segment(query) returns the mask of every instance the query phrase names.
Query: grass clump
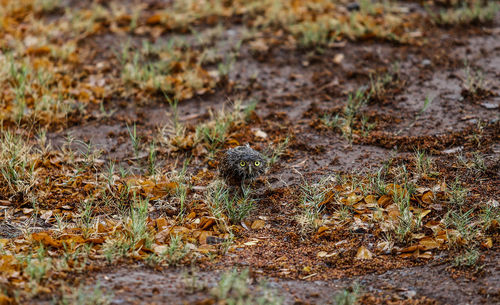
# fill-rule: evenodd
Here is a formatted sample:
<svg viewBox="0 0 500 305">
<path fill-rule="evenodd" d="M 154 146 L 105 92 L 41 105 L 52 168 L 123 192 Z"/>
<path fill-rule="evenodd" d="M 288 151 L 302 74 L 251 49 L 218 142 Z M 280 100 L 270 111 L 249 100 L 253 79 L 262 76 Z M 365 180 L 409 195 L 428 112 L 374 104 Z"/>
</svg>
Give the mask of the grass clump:
<svg viewBox="0 0 500 305">
<path fill-rule="evenodd" d="M 361 288 L 359 284 L 355 283 L 351 288 L 345 289 L 341 292 L 336 294 L 332 303 L 330 304 L 335 305 L 352 305 L 357 304 L 361 292 Z"/>
<path fill-rule="evenodd" d="M 434 166 L 432 159 L 429 157 L 425 151 L 416 149 L 414 155 L 414 159 L 416 170 L 417 175 L 420 177 L 428 177 L 432 175 L 433 174 L 432 170 Z"/>
<path fill-rule="evenodd" d="M 341 113 L 338 113 L 334 116 L 327 114 L 322 117 L 321 120 L 327 127 L 334 129 L 338 129 L 342 134 L 344 138 L 351 142 L 352 142 L 355 129 L 359 127 L 359 133 L 366 135 L 375 127 L 375 123 L 368 123 L 368 118 L 360 115 L 360 111 L 367 103 L 370 97 L 365 90 L 359 90 L 354 93 L 356 94 L 349 94 L 347 102 Z"/>
<path fill-rule="evenodd" d="M 476 266 L 480 257 L 480 255 L 479 251 L 475 248 L 471 248 L 466 250 L 462 253 L 456 256 L 453 261 L 453 265 L 456 267 L 468 267 L 468 268 Z"/>
<path fill-rule="evenodd" d="M 390 88 L 396 85 L 399 80 L 400 75 L 399 72 L 399 65 L 395 64 L 391 70 L 385 73 L 379 74 L 370 74 L 369 100 L 375 102 L 383 102 Z"/>
<path fill-rule="evenodd" d="M 280 158 L 285 152 L 289 144 L 290 139 L 291 138 L 287 136 L 285 139 L 276 144 L 268 155 L 268 162 L 270 166 L 274 165 Z"/>
<path fill-rule="evenodd" d="M 159 250 L 154 250 L 157 252 L 147 257 L 146 262 L 150 265 L 159 265 L 165 261 L 169 266 L 178 266 L 184 258 L 188 255 L 189 251 L 188 247 L 182 243 L 181 237 L 177 235 L 171 235 L 169 244 L 165 248 L 164 246 Z"/>
<path fill-rule="evenodd" d="M 47 274 L 53 267 L 51 258 L 47 256 L 47 251 L 41 244 L 36 251 L 35 256 L 31 253 L 24 257 L 18 257 L 17 259 L 21 265 L 23 270 L 24 275 L 30 280 L 30 285 L 35 286 L 41 283 Z"/>
<path fill-rule="evenodd" d="M 222 180 L 216 180 L 209 188 L 207 198 L 210 210 L 213 216 L 220 222 L 224 223 L 225 216 L 229 218 L 230 222 L 234 224 L 239 223 L 247 217 L 254 208 L 255 200 L 251 198 L 252 193 L 250 188 L 246 186 L 242 186 L 241 193 L 232 192 L 231 188 L 227 186 Z"/>
<path fill-rule="evenodd" d="M 324 207 L 322 204 L 324 201 L 327 193 L 331 191 L 329 184 L 330 177 L 326 177 L 315 183 L 305 183 L 301 187 L 301 196 L 300 205 L 302 209 L 302 213 L 297 216 L 297 221 L 300 226 L 300 230 L 303 235 L 312 232 L 320 226 L 320 214 Z"/>
<path fill-rule="evenodd" d="M 418 231 L 422 225 L 422 220 L 420 216 L 413 213 L 411 208 L 410 199 L 416 188 L 414 184 L 409 179 L 409 174 L 404 165 L 395 169 L 397 173 L 393 184 L 393 188 L 389 190 L 392 194 L 392 198 L 398 209 L 399 215 L 397 218 L 397 222 L 393 232 L 395 235 L 397 241 L 403 244 L 406 244 L 410 242 L 412 238 L 412 234 Z"/>
<path fill-rule="evenodd" d="M 224 108 L 217 113 L 210 112 L 211 119 L 207 122 L 199 125 L 196 128 L 195 142 L 200 142 L 204 143 L 208 146 L 209 152 L 213 155 L 215 151 L 223 146 L 226 140 L 231 127 L 238 123 L 242 123 L 246 121 L 256 106 L 256 101 L 252 101 L 248 104 L 244 106 L 242 105 L 242 101 L 238 100 L 234 102 L 233 109 L 226 112 Z"/>
<path fill-rule="evenodd" d="M 487 92 L 486 87 L 486 82 L 484 78 L 484 74 L 479 70 L 474 70 L 466 62 L 465 71 L 465 78 L 462 85 L 464 90 L 462 95 L 469 96 L 473 98 L 471 99 L 476 99 L 483 95 Z"/>
<path fill-rule="evenodd" d="M 175 39 L 171 39 L 167 43 L 159 44 L 151 44 L 145 41 L 140 49 L 132 52 L 128 43 L 122 46 L 122 51 L 119 56 L 121 61 L 122 68 L 121 77 L 125 84 L 133 84 L 140 89 L 152 92 L 162 92 L 170 95 L 178 100 L 182 100 L 190 98 L 197 94 L 203 94 L 215 86 L 217 80 L 211 76 L 201 67 L 196 59 L 199 55 L 196 51 L 190 50 L 183 40 Z"/>
<path fill-rule="evenodd" d="M 454 207 L 462 207 L 466 202 L 469 191 L 467 188 L 463 187 L 458 177 L 457 177 L 455 181 L 450 185 L 448 190 L 449 200 L 450 204 Z"/>
<path fill-rule="evenodd" d="M 21 136 L 16 135 L 9 131 L 2 131 L 0 135 L 0 185 L 6 185 L 11 195 L 20 194 L 27 195 L 35 183 L 35 170 L 34 172 L 35 163 L 32 159 L 32 146 L 25 141 Z"/>
<path fill-rule="evenodd" d="M 124 217 L 125 228 L 123 232 L 119 232 L 107 239 L 103 247 L 103 253 L 106 259 L 111 262 L 128 255 L 143 248 L 151 248 L 153 239 L 147 225 L 149 201 L 134 196 L 133 201 L 129 210 L 129 214 Z"/>
<path fill-rule="evenodd" d="M 283 303 L 282 299 L 277 296 L 275 292 L 269 289 L 265 283 L 260 283 L 253 290 L 249 285 L 250 281 L 248 268 L 240 272 L 234 270 L 224 273 L 216 286 L 211 291 L 212 296 L 219 302 L 225 304 L 251 305 L 255 304 L 264 305 L 278 305 Z"/>
<path fill-rule="evenodd" d="M 106 293 L 99 282 L 92 287 L 85 287 L 82 285 L 79 286 L 77 290 L 69 294 L 63 295 L 60 300 L 55 300 L 53 304 L 63 305 L 67 305 L 71 304 L 78 305 L 106 305 L 111 304 L 113 298 L 113 294 Z"/>
<path fill-rule="evenodd" d="M 68 115 L 76 110 L 77 106 L 83 106 L 83 104 L 79 104 L 67 91 L 63 90 L 63 84 L 65 80 L 59 75 L 52 73 L 43 67 L 33 68 L 33 62 L 17 60 L 12 54 L 8 54 L 0 59 L 9 68 L 2 71 L 8 71 L 8 73 L 4 73 L 0 71 L 0 78 L 6 86 L 2 88 L 4 91 L 0 96 L 1 98 L 0 107 L 8 109 L 4 114 L 0 114 L 0 119 L 5 118 L 17 122 L 36 122 L 48 125 L 64 121 Z"/>
<path fill-rule="evenodd" d="M 500 8 L 499 4 L 495 1 L 472 1 L 474 2 L 469 4 L 465 2 L 460 6 L 446 10 L 439 11 L 440 14 L 430 13 L 433 20 L 436 24 L 444 26 L 462 25 L 473 24 L 484 24 L 492 21 L 495 17 Z"/>
</svg>

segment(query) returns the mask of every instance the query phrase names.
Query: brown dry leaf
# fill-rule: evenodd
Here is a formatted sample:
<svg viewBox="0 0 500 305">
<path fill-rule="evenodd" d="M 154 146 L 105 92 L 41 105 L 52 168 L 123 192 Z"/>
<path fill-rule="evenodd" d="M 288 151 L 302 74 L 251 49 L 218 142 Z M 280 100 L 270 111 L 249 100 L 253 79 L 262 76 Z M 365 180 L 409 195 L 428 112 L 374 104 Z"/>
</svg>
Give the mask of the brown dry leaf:
<svg viewBox="0 0 500 305">
<path fill-rule="evenodd" d="M 159 218 L 155 220 L 156 226 L 159 232 L 160 231 L 162 230 L 169 225 L 166 219 L 162 217 L 163 218 Z"/>
<path fill-rule="evenodd" d="M 149 25 L 154 25 L 161 24 L 162 22 L 163 17 L 161 15 L 157 14 L 155 14 L 146 19 L 146 24 Z"/>
<path fill-rule="evenodd" d="M 432 252 L 428 251 L 427 251 L 423 253 L 419 253 L 415 256 L 418 258 L 425 259 L 431 259 L 433 257 Z"/>
<path fill-rule="evenodd" d="M 352 193 L 348 196 L 346 204 L 348 205 L 352 205 L 359 202 L 359 201 L 363 200 L 363 196 L 361 195 L 357 195 L 354 193 Z"/>
<path fill-rule="evenodd" d="M 2 293 L 0 293 L 0 305 L 7 305 L 14 304 L 14 300 L 10 298 Z"/>
<path fill-rule="evenodd" d="M 330 191 L 325 195 L 325 199 L 320 203 L 319 203 L 318 207 L 321 207 L 326 204 L 331 202 L 335 197 L 335 193 L 331 191 Z"/>
<path fill-rule="evenodd" d="M 205 244 L 204 245 L 200 245 L 196 250 L 196 251 L 201 253 L 203 254 L 207 254 L 214 251 L 215 249 L 213 245 Z"/>
<path fill-rule="evenodd" d="M 392 197 L 391 197 L 387 195 L 384 195 L 380 197 L 377 202 L 380 207 L 386 208 L 392 201 Z"/>
<path fill-rule="evenodd" d="M 174 226 L 174 227 L 170 229 L 171 234 L 176 235 L 184 235 L 190 232 L 191 232 L 191 230 L 185 227 L 181 226 Z"/>
<path fill-rule="evenodd" d="M 155 240 L 160 243 L 165 243 L 168 237 L 169 239 L 170 235 L 170 229 L 165 229 L 159 232 L 155 235 Z"/>
<path fill-rule="evenodd" d="M 40 47 L 31 47 L 27 48 L 26 52 L 29 56 L 30 55 L 38 56 L 50 54 L 51 50 L 51 48 L 47 46 L 42 46 Z"/>
<path fill-rule="evenodd" d="M 214 225 L 215 225 L 215 219 L 213 218 L 202 217 L 200 223 L 198 227 L 202 230 L 204 230 L 208 229 Z"/>
<path fill-rule="evenodd" d="M 153 252 L 159 255 L 161 255 L 167 251 L 169 246 L 167 245 L 159 245 L 155 244 L 154 246 L 153 244 Z"/>
<path fill-rule="evenodd" d="M 362 246 L 358 249 L 356 256 L 356 259 L 372 259 L 373 257 L 373 255 L 366 247 Z"/>
<path fill-rule="evenodd" d="M 16 260 L 14 256 L 12 255 L 1 255 L 0 258 L 0 270 L 2 273 L 7 272 L 14 271 L 15 269 L 14 270 Z"/>
<path fill-rule="evenodd" d="M 388 215 L 391 219 L 398 219 L 399 215 L 400 216 L 399 208 L 396 204 L 392 204 L 386 208 Z"/>
<path fill-rule="evenodd" d="M 366 204 L 371 206 L 372 204 L 376 204 L 377 202 L 376 196 L 372 195 L 369 195 L 364 198 Z"/>
<path fill-rule="evenodd" d="M 250 47 L 252 51 L 257 52 L 264 53 L 268 51 L 269 49 L 268 45 L 267 45 L 265 40 L 262 38 L 260 38 L 251 42 L 250 43 Z"/>
<path fill-rule="evenodd" d="M 440 221 L 436 220 L 431 220 L 424 225 L 425 227 L 430 229 L 435 233 L 441 230 L 441 225 Z"/>
<path fill-rule="evenodd" d="M 422 201 L 427 204 L 432 204 L 434 200 L 435 197 L 432 191 L 426 191 L 422 196 Z"/>
<path fill-rule="evenodd" d="M 51 217 L 53 215 L 53 211 L 51 210 L 47 210 L 49 211 L 45 211 L 40 217 L 42 219 L 46 221 L 47 223 L 48 221 Z"/>
<path fill-rule="evenodd" d="M 252 223 L 251 228 L 251 229 L 256 230 L 263 228 L 265 225 L 265 221 L 258 219 L 260 220 L 256 220 Z"/>
<path fill-rule="evenodd" d="M 326 258 L 334 256 L 338 254 L 338 252 L 333 252 L 329 253 L 325 251 L 321 251 L 317 253 L 317 257 L 324 257 Z"/>
<path fill-rule="evenodd" d="M 212 232 L 210 231 L 202 231 L 199 236 L 198 238 L 198 242 L 202 245 L 207 244 L 207 237 L 212 236 Z"/>
<path fill-rule="evenodd" d="M 493 244 L 492 238 L 488 237 L 485 241 L 481 243 L 481 246 L 487 249 L 488 249 L 492 248 Z"/>
<path fill-rule="evenodd" d="M 59 241 L 66 244 L 67 245 L 78 245 L 86 242 L 86 241 L 81 235 L 71 234 L 65 234 L 59 237 Z"/>
<path fill-rule="evenodd" d="M 430 210 L 421 210 L 419 214 L 418 215 L 420 219 L 422 219 L 432 211 Z"/>
<path fill-rule="evenodd" d="M 45 232 L 40 232 L 38 233 L 33 233 L 32 235 L 32 239 L 37 242 L 41 242 L 43 245 L 58 248 L 62 247 L 61 246 L 61 242 L 59 241 L 54 240 L 52 237 Z"/>
<path fill-rule="evenodd" d="M 86 243 L 97 244 L 95 245 L 99 244 L 103 244 L 105 241 L 106 240 L 102 237 L 97 237 L 95 238 L 89 238 L 85 240 Z"/>
<path fill-rule="evenodd" d="M 430 237 L 424 237 L 426 238 L 422 238 L 419 242 L 419 249 L 425 251 L 434 249 L 439 248 L 440 244 L 434 239 Z"/>
<path fill-rule="evenodd" d="M 318 234 L 320 234 L 328 230 L 329 228 L 325 226 L 322 226 L 318 228 L 317 233 Z"/>
<path fill-rule="evenodd" d="M 145 180 L 147 181 L 143 181 L 140 185 L 141 186 L 143 195 L 147 196 L 151 196 L 153 200 L 158 199 L 162 197 L 167 195 L 177 188 L 178 184 L 175 182 L 170 182 L 154 183 L 156 182 L 149 180 Z"/>
<path fill-rule="evenodd" d="M 191 220 L 195 218 L 196 216 L 196 212 L 192 211 L 194 212 L 189 213 L 186 217 L 186 220 Z"/>
</svg>

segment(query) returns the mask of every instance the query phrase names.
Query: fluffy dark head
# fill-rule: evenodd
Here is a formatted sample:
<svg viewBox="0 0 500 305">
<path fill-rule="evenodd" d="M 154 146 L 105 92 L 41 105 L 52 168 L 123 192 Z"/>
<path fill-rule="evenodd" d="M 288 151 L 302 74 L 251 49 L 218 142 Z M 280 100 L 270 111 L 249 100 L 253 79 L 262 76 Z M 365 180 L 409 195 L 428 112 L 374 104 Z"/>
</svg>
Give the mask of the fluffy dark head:
<svg viewBox="0 0 500 305">
<path fill-rule="evenodd" d="M 248 146 L 239 146 L 226 151 L 220 163 L 220 175 L 232 184 L 238 184 L 244 181 L 251 180 L 265 172 L 267 165 L 265 158 L 257 151 L 251 148 Z"/>
</svg>

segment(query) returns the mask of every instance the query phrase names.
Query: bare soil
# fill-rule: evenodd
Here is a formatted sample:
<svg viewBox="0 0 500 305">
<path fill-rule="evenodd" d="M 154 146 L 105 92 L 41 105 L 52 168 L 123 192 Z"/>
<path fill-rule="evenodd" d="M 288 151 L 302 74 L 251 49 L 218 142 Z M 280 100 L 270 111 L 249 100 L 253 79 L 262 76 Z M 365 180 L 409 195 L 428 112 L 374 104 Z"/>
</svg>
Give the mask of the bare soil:
<svg viewBox="0 0 500 305">
<path fill-rule="evenodd" d="M 360 304 L 500 304 L 500 251 L 497 232 L 491 249 L 481 249 L 481 257 L 475 269 L 461 269 L 451 266 L 455 252 L 437 252 L 431 259 L 405 258 L 390 254 L 376 256 L 370 260 L 358 260 L 354 257 L 359 246 L 375 247 L 375 235 L 362 230 L 334 232 L 325 237 L 304 238 L 298 233 L 296 216 L 300 208 L 297 202 L 300 186 L 304 182 L 335 174 L 373 174 L 388 161 L 409 164 L 416 148 L 429 152 L 440 176 L 449 182 L 460 176 L 475 196 L 483 201 L 500 197 L 500 14 L 493 23 L 486 26 L 430 27 L 422 45 L 407 45 L 374 40 L 347 42 L 317 51 L 290 47 L 285 43 L 277 43 L 264 52 L 257 53 L 244 43 L 226 81 L 219 83 L 212 92 L 178 103 L 179 119 L 190 129 L 209 118 L 211 112 L 229 106 L 231 100 L 252 99 L 259 101 L 252 121 L 245 126 L 232 132 L 229 138 L 241 144 L 249 143 L 260 151 L 288 136 L 291 140 L 286 152 L 265 178 L 258 180 L 255 185 L 258 203 L 248 220 L 265 219 L 267 225 L 258 230 L 242 230 L 237 233 L 239 247 L 235 251 L 198 262 L 192 267 L 152 268 L 143 263 L 125 262 L 68 275 L 64 284 L 75 287 L 82 284 L 91 287 L 98 283 L 113 296 L 111 304 L 213 304 L 217 301 L 209 294 L 223 272 L 234 268 L 249 268 L 252 290 L 261 280 L 277 291 L 286 304 L 329 304 L 337 293 L 358 283 L 362 288 Z M 172 120 L 171 106 L 158 94 L 143 100 L 133 100 L 116 95 L 103 101 L 104 114 L 99 104 L 88 105 L 85 114 L 69 118 L 67 127 L 54 127 L 47 136 L 55 149 L 61 148 L 69 135 L 92 145 L 102 151 L 101 159 L 105 162 L 113 160 L 124 166 L 131 166 L 134 157 L 128 128 L 135 123 L 140 137 L 148 144 L 160 129 Z M 324 126 L 320 121 L 323 114 L 342 112 L 348 95 L 357 89 L 370 86 L 370 74 L 390 72 L 396 62 L 398 66 L 397 85 L 390 87 L 380 100 L 371 100 L 362 112 L 376 127 L 365 136 L 354 135 L 351 143 L 338 131 Z M 126 39 L 138 44 L 144 37 L 133 35 L 125 37 L 110 33 L 91 35 L 78 43 L 90 70 L 97 70 L 100 62 L 109 62 L 112 72 L 118 77 L 116 52 Z M 465 60 L 473 68 L 482 71 L 489 92 L 475 101 L 464 92 L 463 84 L 467 77 L 464 65 Z M 458 154 L 470 156 L 475 151 L 483 156 L 487 171 L 478 177 L 455 166 Z M 221 52 L 241 35 L 241 23 L 227 19 L 220 43 Z M 190 157 L 188 153 L 172 154 L 159 150 L 159 161 L 164 168 L 179 168 L 184 160 Z M 217 167 L 207 159 L 194 157 L 188 170 L 189 175 L 197 175 L 204 169 L 214 173 Z M 341 253 L 331 259 L 318 259 L 318 251 Z M 195 277 L 202 285 L 192 292 L 186 281 Z M 418 1 L 407 1 L 407 7 L 423 11 Z M 156 38 L 156 42 L 166 41 L 176 34 L 164 34 Z M 30 303 L 50 303 L 49 297 L 41 296 Z M 205 188 L 193 189 L 193 196 L 204 197 Z M 256 130 L 266 132 L 267 138 L 255 137 Z M 258 240 L 257 246 L 245 247 L 244 242 Z M 7 230 L 1 236 L 11 238 L 17 234 Z M 423 112 L 425 98 L 433 100 Z M 332 59 L 343 53 L 343 59 L 338 63 Z M 57 12 L 42 18 L 59 18 Z M 305 267 L 314 268 L 314 273 L 304 272 Z M 72 148 L 83 149 L 80 144 L 74 143 Z M 83 5 L 78 1 L 68 1 L 78 6 Z M 144 152 L 139 158 L 148 158 Z"/>
</svg>

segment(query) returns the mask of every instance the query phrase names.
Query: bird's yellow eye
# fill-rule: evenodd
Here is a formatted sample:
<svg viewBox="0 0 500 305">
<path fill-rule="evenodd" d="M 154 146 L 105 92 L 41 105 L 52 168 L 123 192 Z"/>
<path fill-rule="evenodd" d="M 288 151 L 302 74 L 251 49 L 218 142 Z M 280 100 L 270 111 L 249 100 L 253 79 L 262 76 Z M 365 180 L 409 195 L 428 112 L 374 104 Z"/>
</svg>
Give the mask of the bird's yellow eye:
<svg viewBox="0 0 500 305">
<path fill-rule="evenodd" d="M 243 167 L 247 164 L 246 163 L 245 161 L 241 161 L 240 164 L 241 167 Z"/>
<path fill-rule="evenodd" d="M 256 166 L 260 166 L 261 164 L 261 162 L 259 161 L 255 161 L 254 164 Z"/>
</svg>

